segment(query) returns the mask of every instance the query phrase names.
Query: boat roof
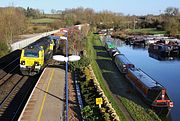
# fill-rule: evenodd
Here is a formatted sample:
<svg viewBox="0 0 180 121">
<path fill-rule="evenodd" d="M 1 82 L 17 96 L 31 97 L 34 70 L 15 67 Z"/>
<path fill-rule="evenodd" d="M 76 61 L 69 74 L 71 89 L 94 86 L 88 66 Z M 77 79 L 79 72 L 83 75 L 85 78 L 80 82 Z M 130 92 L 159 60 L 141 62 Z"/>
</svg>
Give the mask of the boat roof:
<svg viewBox="0 0 180 121">
<path fill-rule="evenodd" d="M 109 40 L 107 40 L 106 43 L 109 44 L 113 44 L 113 42 Z"/>
<path fill-rule="evenodd" d="M 133 64 L 123 55 L 125 54 L 120 54 L 116 55 L 116 58 L 120 59 L 124 64 Z"/>
<path fill-rule="evenodd" d="M 163 86 L 158 83 L 158 82 L 153 79 L 147 74 L 140 69 L 135 68 L 132 68 L 128 70 L 131 71 L 132 75 L 133 73 L 134 75 L 135 76 L 146 86 L 150 88 L 153 87 L 158 86 L 162 87 Z"/>
</svg>

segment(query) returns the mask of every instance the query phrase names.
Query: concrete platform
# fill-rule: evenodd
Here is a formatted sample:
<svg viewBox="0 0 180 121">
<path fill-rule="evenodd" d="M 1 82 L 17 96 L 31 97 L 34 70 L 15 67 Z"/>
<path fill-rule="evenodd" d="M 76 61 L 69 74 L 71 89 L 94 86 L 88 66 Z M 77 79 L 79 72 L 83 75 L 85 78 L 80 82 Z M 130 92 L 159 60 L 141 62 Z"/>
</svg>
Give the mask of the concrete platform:
<svg viewBox="0 0 180 121">
<path fill-rule="evenodd" d="M 19 121 L 62 121 L 63 119 L 64 104 L 65 100 L 64 102 L 65 77 L 65 71 L 59 68 L 46 68 L 43 72 L 39 79 L 26 104 L 18 120 Z"/>
</svg>

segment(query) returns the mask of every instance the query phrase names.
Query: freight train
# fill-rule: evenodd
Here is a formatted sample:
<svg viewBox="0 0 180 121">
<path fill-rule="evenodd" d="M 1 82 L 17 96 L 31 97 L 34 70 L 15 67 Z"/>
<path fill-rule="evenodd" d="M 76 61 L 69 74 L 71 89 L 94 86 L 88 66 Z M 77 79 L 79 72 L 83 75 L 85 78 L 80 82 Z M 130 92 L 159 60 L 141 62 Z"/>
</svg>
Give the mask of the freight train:
<svg viewBox="0 0 180 121">
<path fill-rule="evenodd" d="M 48 37 L 52 40 L 53 40 L 54 45 L 53 48 L 53 53 L 57 53 L 56 52 L 60 47 L 60 43 L 59 39 L 60 41 L 60 36 L 56 35 L 55 36 L 54 34 Z"/>
<path fill-rule="evenodd" d="M 159 110 L 160 108 L 161 112 L 163 112 L 162 110 L 168 111 L 165 113 L 168 114 L 170 109 L 173 107 L 173 103 L 171 99 L 169 97 L 166 90 L 163 86 L 153 79 L 147 74 L 140 69 L 135 67 L 127 58 L 116 49 L 117 53 L 119 53 L 120 54 L 115 54 L 113 58 L 115 58 L 114 61 L 117 67 L 121 73 L 125 74 L 125 76 L 133 86 L 140 94 L 148 105 Z M 116 53 L 115 51 L 114 53 Z"/>
<path fill-rule="evenodd" d="M 47 36 L 47 37 L 40 38 L 40 39 L 33 43 L 23 49 L 22 50 L 20 60 L 20 70 L 23 75 L 28 75 L 33 76 L 39 73 L 46 65 L 48 60 L 52 57 L 53 53 L 54 50 L 58 48 L 58 38 L 55 38 L 51 36 Z"/>
</svg>

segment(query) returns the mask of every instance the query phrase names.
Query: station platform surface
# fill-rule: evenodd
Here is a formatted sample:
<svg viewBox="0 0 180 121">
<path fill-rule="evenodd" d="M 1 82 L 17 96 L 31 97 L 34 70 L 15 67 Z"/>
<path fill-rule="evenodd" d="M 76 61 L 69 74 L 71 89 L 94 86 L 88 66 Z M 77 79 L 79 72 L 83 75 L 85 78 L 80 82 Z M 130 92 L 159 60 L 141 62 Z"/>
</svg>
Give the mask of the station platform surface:
<svg viewBox="0 0 180 121">
<path fill-rule="evenodd" d="M 45 68 L 39 79 L 32 92 L 21 114 L 18 120 L 19 121 L 62 121 L 63 119 L 64 103 L 65 77 L 65 72 L 63 69 L 57 68 L 53 68 L 47 67 L 49 68 Z"/>
</svg>

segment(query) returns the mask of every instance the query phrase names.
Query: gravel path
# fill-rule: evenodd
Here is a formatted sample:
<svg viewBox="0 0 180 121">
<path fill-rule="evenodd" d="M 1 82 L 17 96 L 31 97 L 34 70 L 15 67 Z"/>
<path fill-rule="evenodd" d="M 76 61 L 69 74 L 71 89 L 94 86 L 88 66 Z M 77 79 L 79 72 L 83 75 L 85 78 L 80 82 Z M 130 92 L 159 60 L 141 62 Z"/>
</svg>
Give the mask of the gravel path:
<svg viewBox="0 0 180 121">
<path fill-rule="evenodd" d="M 69 79 L 68 77 L 69 85 L 69 113 L 68 111 L 69 118 L 68 116 L 69 121 L 81 121 L 81 117 L 80 110 L 76 96 L 76 94 L 74 82 L 72 78 L 72 76 L 70 72 L 68 75 Z"/>
</svg>

